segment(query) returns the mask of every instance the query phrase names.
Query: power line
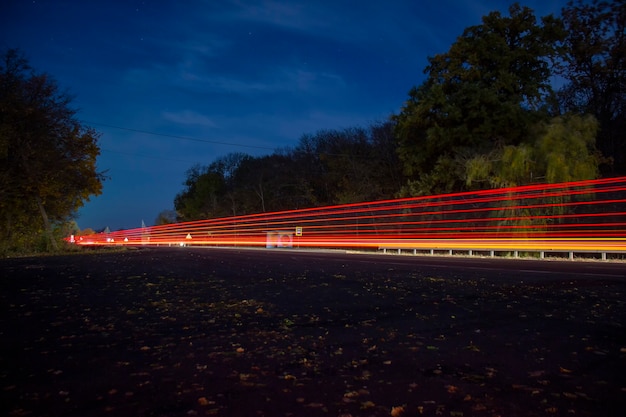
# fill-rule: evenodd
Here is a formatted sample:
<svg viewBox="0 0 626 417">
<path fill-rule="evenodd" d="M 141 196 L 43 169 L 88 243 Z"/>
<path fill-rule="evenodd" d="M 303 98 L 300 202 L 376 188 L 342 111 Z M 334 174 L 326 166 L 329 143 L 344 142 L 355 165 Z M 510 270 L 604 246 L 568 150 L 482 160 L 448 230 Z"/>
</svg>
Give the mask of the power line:
<svg viewBox="0 0 626 417">
<path fill-rule="evenodd" d="M 183 160 L 178 159 L 166 158 L 154 156 L 125 152 L 110 150 L 111 149 L 100 148 L 101 151 L 105 152 L 131 156 L 136 157 L 148 158 L 152 159 L 170 161 L 174 162 L 189 163 L 193 163 L 195 162 Z"/>
<path fill-rule="evenodd" d="M 137 129 L 118 126 L 103 123 L 84 121 L 84 124 L 101 126 L 138 133 L 164 137 L 200 142 L 223 145 L 259 149 L 277 151 L 277 148 L 273 148 L 261 146 L 247 145 L 235 143 L 222 142 L 196 138 L 153 132 Z M 326 152 L 321 152 L 320 155 L 346 157 L 360 159 L 370 159 L 372 156 L 364 155 L 360 155 Z M 127 155 L 158 159 L 164 159 L 166 158 L 161 158 L 143 155 L 126 153 Z M 108 152 L 124 154 L 123 152 L 102 149 Z"/>
<path fill-rule="evenodd" d="M 83 121 L 86 124 L 91 125 L 102 126 L 122 130 L 138 133 L 171 138 L 214 144 L 239 147 L 259 149 L 270 150 L 276 150 L 273 148 L 267 147 L 224 142 L 181 136 L 147 131 L 138 129 L 130 128 L 95 122 Z"/>
</svg>

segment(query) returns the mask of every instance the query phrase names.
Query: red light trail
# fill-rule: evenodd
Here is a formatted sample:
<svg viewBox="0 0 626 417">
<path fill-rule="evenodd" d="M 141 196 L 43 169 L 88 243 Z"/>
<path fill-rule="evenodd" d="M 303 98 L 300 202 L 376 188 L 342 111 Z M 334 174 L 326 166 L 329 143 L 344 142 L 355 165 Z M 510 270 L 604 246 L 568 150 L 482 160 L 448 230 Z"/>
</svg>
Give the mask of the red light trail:
<svg viewBox="0 0 626 417">
<path fill-rule="evenodd" d="M 162 245 L 247 246 L 266 247 L 283 246 L 341 248 L 448 249 L 482 250 L 626 252 L 626 177 L 525 186 L 358 203 L 228 217 L 116 231 L 105 234 L 96 234 L 77 238 L 76 243 L 82 245 Z"/>
</svg>

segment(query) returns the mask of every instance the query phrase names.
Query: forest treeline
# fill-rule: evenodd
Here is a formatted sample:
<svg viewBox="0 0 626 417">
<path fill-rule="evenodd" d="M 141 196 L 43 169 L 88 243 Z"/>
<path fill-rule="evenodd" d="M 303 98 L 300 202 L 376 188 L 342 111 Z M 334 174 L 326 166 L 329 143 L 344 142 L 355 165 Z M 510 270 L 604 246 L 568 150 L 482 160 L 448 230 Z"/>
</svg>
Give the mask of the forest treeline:
<svg viewBox="0 0 626 417">
<path fill-rule="evenodd" d="M 175 211 L 163 211 L 156 220 L 157 224 L 327 205 L 543 182 L 557 182 L 626 174 L 626 1 L 579 1 L 568 3 L 559 16 L 536 17 L 532 9 L 515 4 L 510 7 L 507 16 L 495 11 L 482 18 L 482 24 L 466 28 L 447 51 L 429 58 L 423 83 L 411 89 L 398 114 L 369 126 L 322 131 L 303 135 L 295 147 L 260 156 L 232 153 L 188 169 L 183 190 L 174 198 Z"/>
</svg>

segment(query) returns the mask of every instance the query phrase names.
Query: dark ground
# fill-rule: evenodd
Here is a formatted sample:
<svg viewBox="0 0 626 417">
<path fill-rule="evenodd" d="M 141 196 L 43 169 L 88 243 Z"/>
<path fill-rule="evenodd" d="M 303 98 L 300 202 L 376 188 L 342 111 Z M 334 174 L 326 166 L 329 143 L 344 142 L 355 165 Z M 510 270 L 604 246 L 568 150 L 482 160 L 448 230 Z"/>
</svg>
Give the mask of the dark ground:
<svg viewBox="0 0 626 417">
<path fill-rule="evenodd" d="M 446 258 L 343 254 L 277 250 L 167 249 L 156 248 L 109 253 L 0 260 L 0 415 L 19 416 L 495 416 L 623 416 L 626 409 L 626 264 Z"/>
</svg>

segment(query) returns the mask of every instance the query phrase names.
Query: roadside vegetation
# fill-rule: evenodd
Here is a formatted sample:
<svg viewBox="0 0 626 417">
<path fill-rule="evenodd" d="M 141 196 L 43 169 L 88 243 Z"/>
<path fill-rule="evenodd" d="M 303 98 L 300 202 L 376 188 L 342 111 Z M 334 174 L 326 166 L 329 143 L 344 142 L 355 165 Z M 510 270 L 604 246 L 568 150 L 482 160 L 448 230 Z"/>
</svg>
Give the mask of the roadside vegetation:
<svg viewBox="0 0 626 417">
<path fill-rule="evenodd" d="M 96 159 L 100 152 L 97 141 L 99 134 L 93 129 L 80 123 L 76 117 L 76 110 L 71 108 L 71 97 L 47 74 L 39 73 L 32 69 L 20 51 L 9 48 L 0 60 L 0 254 L 10 254 L 62 250 L 62 238 L 73 232 L 75 213 L 90 197 L 101 193 L 104 174 L 96 171 Z"/>
</svg>

